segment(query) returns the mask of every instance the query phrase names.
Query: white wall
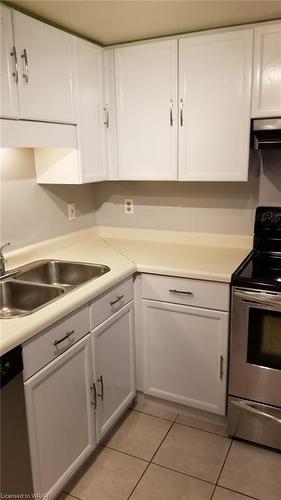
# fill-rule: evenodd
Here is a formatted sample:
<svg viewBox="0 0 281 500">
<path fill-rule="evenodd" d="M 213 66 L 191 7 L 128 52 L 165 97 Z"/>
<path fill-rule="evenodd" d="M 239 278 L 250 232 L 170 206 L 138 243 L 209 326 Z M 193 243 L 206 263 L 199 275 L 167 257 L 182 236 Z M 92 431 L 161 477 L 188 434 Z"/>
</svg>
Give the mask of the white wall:
<svg viewBox="0 0 281 500">
<path fill-rule="evenodd" d="M 281 205 L 281 155 L 279 151 L 265 153 L 262 168 L 259 153 L 254 151 L 251 155 L 249 182 L 245 183 L 153 182 L 117 182 L 103 183 L 95 186 L 96 212 L 97 225 L 105 225 L 189 231 L 240 234 L 252 234 L 255 209 L 259 204 L 266 204 Z M 135 215 L 126 215 L 124 211 L 124 198 L 133 198 L 135 205 Z"/>
<path fill-rule="evenodd" d="M 92 184 L 81 186 L 41 186 L 36 183 L 33 149 L 9 149 L 3 148 L 1 152 L 1 241 L 12 241 L 11 249 L 19 248 L 46 239 L 70 232 L 86 228 L 95 224 L 95 218 L 94 189 Z M 67 206 L 68 202 L 75 202 L 77 218 L 71 222 L 67 220 Z"/>
</svg>

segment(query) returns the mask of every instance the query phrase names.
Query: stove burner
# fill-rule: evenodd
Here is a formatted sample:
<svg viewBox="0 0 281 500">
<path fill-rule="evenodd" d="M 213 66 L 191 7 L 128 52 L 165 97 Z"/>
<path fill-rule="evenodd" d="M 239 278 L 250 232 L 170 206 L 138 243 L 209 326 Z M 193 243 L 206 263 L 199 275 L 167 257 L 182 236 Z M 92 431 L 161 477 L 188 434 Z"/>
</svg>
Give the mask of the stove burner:
<svg viewBox="0 0 281 500">
<path fill-rule="evenodd" d="M 258 207 L 256 211 L 255 225 L 254 248 L 246 259 L 233 274 L 232 279 L 232 285 L 250 288 L 257 288 L 276 291 L 281 291 L 281 207 Z"/>
</svg>

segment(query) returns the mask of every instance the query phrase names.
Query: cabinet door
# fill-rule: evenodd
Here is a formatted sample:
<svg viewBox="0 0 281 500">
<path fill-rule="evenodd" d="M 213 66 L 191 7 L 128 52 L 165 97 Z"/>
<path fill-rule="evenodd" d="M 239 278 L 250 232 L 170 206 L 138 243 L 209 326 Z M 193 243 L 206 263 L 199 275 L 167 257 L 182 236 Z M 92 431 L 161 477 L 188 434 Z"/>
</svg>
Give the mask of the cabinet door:
<svg viewBox="0 0 281 500">
<path fill-rule="evenodd" d="M 93 449 L 95 445 L 94 416 L 90 388 L 92 377 L 90 339 L 88 335 L 55 360 L 45 367 L 25 383 L 25 388 L 31 455 L 34 487 L 35 492 L 48 494 L 48 498 L 53 498 Z"/>
<path fill-rule="evenodd" d="M 19 86 L 20 108 L 20 118 L 58 122 L 74 123 L 76 119 L 74 110 L 72 60 L 72 36 L 60 30 L 18 12 L 14 11 L 13 15 L 15 40 L 19 59 Z"/>
<path fill-rule="evenodd" d="M 79 156 L 81 183 L 106 180 L 105 135 L 104 115 L 103 106 L 103 51 L 100 47 L 75 37 L 76 75 L 77 73 L 77 108 L 78 118 L 77 133 Z"/>
<path fill-rule="evenodd" d="M 17 83 L 18 79 L 17 58 L 17 53 L 14 45 L 12 23 L 12 19 L 11 10 L 3 6 L 0 6 L 1 36 L 1 81 L 0 79 L 1 90 L 0 115 L 4 117 L 14 118 L 18 118 L 19 114 L 18 101 L 18 87 Z"/>
<path fill-rule="evenodd" d="M 193 36 L 179 41 L 179 88 L 180 110 L 179 137 L 179 180 L 204 181 L 246 181 L 248 176 L 250 118 L 253 30 L 252 29 L 215 34 Z"/>
<path fill-rule="evenodd" d="M 252 112 L 253 117 L 281 117 L 281 23 L 262 26 L 255 28 L 254 51 L 253 95 Z"/>
<path fill-rule="evenodd" d="M 116 92 L 119 179 L 156 180 L 177 179 L 177 40 L 170 40 L 120 48 L 115 50 Z"/>
<path fill-rule="evenodd" d="M 226 396 L 227 356 L 228 313 L 218 311 L 160 302 L 143 300 L 144 323 L 143 327 L 144 343 L 144 392 L 154 396 L 197 408 L 225 415 Z"/>
<path fill-rule="evenodd" d="M 97 393 L 97 417 L 98 439 L 102 437 L 118 419 L 133 399 L 136 393 L 135 384 L 134 334 L 133 319 L 133 301 L 103 323 L 92 332 L 92 343 L 95 363 L 94 364 Z"/>
</svg>

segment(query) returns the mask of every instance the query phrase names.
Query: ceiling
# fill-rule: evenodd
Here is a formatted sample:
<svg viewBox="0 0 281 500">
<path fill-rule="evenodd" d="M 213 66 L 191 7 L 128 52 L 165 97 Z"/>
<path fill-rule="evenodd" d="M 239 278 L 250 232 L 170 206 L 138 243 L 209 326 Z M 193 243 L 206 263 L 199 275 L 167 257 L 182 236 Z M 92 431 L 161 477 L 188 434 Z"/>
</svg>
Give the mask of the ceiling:
<svg viewBox="0 0 281 500">
<path fill-rule="evenodd" d="M 9 3 L 37 16 L 104 45 L 120 43 L 166 35 L 260 21 L 281 18 L 281 1 L 259 0 L 238 0 L 218 1 L 214 0 L 204 1 L 191 1 L 187 0 L 179 1 L 147 0 L 143 1 L 135 0 L 128 1 L 108 0 L 99 1 L 89 0 L 16 0 Z"/>
</svg>

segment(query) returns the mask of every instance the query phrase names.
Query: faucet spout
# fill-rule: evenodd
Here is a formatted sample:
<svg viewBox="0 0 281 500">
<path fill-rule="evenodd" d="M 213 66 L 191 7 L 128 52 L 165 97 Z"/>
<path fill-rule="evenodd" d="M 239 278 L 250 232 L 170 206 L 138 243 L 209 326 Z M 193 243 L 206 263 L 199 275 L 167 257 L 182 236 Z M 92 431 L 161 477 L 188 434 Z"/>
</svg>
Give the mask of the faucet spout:
<svg viewBox="0 0 281 500">
<path fill-rule="evenodd" d="M 3 250 L 8 246 L 10 246 L 11 242 L 0 243 L 0 276 L 2 276 L 4 275 L 6 271 L 5 270 L 5 258 L 3 254 Z"/>
</svg>

